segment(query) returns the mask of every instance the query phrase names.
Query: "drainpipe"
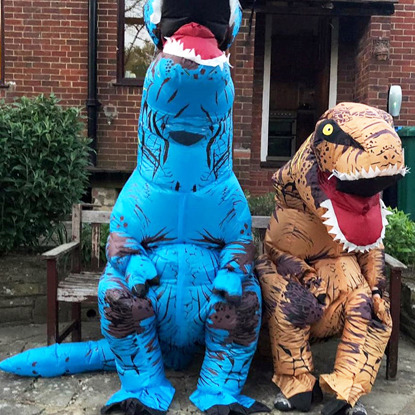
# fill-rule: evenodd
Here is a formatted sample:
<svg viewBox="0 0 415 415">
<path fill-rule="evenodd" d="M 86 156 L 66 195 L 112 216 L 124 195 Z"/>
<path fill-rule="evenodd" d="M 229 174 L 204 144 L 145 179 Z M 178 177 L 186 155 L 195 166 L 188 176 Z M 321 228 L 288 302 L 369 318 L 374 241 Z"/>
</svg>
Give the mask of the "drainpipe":
<svg viewBox="0 0 415 415">
<path fill-rule="evenodd" d="M 97 130 L 98 112 L 101 105 L 97 97 L 97 28 L 98 24 L 97 5 L 97 0 L 89 0 L 89 17 L 88 40 L 88 98 L 86 103 L 88 120 L 88 137 L 92 139 L 91 146 L 93 150 L 91 153 L 91 161 L 94 167 L 96 166 Z"/>
</svg>

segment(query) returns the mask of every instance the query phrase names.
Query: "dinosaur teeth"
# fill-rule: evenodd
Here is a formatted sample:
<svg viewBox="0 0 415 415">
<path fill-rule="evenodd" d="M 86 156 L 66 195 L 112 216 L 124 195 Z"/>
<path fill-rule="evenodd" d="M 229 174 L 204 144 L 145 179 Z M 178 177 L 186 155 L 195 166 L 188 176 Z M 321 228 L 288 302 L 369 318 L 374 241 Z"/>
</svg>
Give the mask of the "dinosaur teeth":
<svg viewBox="0 0 415 415">
<path fill-rule="evenodd" d="M 197 55 L 194 49 L 185 49 L 183 43 L 179 40 L 171 38 L 166 38 L 166 42 L 163 48 L 163 52 L 167 54 L 183 58 L 194 62 L 200 65 L 209 66 L 215 67 L 218 66 L 222 69 L 224 64 L 229 64 L 229 55 L 227 56 L 224 52 L 217 57 L 210 59 L 203 59 L 198 53 Z"/>
<path fill-rule="evenodd" d="M 150 22 L 157 25 L 158 24 L 159 24 L 161 20 L 161 16 L 162 12 L 161 10 L 162 6 L 162 0 L 156 0 L 152 2 L 152 4 L 153 12 L 150 17 Z"/>
<path fill-rule="evenodd" d="M 338 179 L 342 181 L 352 181 L 362 179 L 368 179 L 381 176 L 393 176 L 399 174 L 405 176 L 410 170 L 405 166 L 398 167 L 398 165 L 393 165 L 389 164 L 388 168 L 380 169 L 377 165 L 374 169 L 371 165 L 367 170 L 363 167 L 360 171 L 358 170 L 347 173 L 338 171 L 334 169 L 330 177 L 334 176 Z"/>
<path fill-rule="evenodd" d="M 320 204 L 320 206 L 325 208 L 326 212 L 322 216 L 322 218 L 327 219 L 322 223 L 329 228 L 328 233 L 332 235 L 334 241 L 338 241 L 339 243 L 343 244 L 343 249 L 348 252 L 365 252 L 380 246 L 385 235 L 385 228 L 388 223 L 387 218 L 388 215 L 393 214 L 386 207 L 383 201 L 380 200 L 382 220 L 382 227 L 381 236 L 372 244 L 364 246 L 359 246 L 347 240 L 345 236 L 341 230 L 337 220 L 333 206 L 331 201 L 328 199 Z"/>
<path fill-rule="evenodd" d="M 230 0 L 230 7 L 231 13 L 229 22 L 229 26 L 232 27 L 232 26 L 235 22 L 237 19 L 238 11 L 240 14 L 240 5 L 238 0 Z"/>
</svg>

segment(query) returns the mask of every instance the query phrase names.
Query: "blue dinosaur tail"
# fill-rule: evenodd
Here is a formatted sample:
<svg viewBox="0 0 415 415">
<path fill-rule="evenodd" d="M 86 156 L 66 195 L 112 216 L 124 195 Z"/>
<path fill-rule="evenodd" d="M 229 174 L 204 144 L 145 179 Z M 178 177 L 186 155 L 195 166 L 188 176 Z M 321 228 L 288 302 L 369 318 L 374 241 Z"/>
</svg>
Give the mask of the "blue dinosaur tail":
<svg viewBox="0 0 415 415">
<path fill-rule="evenodd" d="M 56 344 L 46 347 L 31 349 L 6 359 L 0 362 L 0 369 L 6 372 L 13 373 L 21 376 L 40 377 L 52 377 L 99 370 L 115 370 L 115 357 L 109 346 L 108 341 L 104 340 L 76 343 L 70 343 Z"/>
</svg>

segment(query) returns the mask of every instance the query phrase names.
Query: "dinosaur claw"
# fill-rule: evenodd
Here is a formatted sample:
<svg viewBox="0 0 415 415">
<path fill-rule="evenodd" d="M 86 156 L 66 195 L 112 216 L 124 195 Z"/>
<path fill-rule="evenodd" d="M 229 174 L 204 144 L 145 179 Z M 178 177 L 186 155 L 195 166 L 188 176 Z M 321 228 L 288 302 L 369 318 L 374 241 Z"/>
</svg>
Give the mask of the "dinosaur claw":
<svg viewBox="0 0 415 415">
<path fill-rule="evenodd" d="M 139 298 L 144 298 L 146 295 L 148 291 L 148 285 L 147 283 L 145 284 L 137 284 L 132 287 L 132 294 Z"/>
</svg>

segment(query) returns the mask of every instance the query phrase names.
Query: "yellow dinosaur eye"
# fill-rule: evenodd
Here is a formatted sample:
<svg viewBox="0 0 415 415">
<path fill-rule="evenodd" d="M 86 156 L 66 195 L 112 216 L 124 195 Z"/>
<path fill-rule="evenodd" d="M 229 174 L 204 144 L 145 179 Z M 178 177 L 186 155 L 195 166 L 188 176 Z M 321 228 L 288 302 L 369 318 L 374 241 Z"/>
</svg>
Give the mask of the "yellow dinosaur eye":
<svg viewBox="0 0 415 415">
<path fill-rule="evenodd" d="M 323 129 L 322 131 L 324 135 L 328 136 L 332 134 L 334 129 L 332 125 L 330 124 L 326 124 Z"/>
</svg>

